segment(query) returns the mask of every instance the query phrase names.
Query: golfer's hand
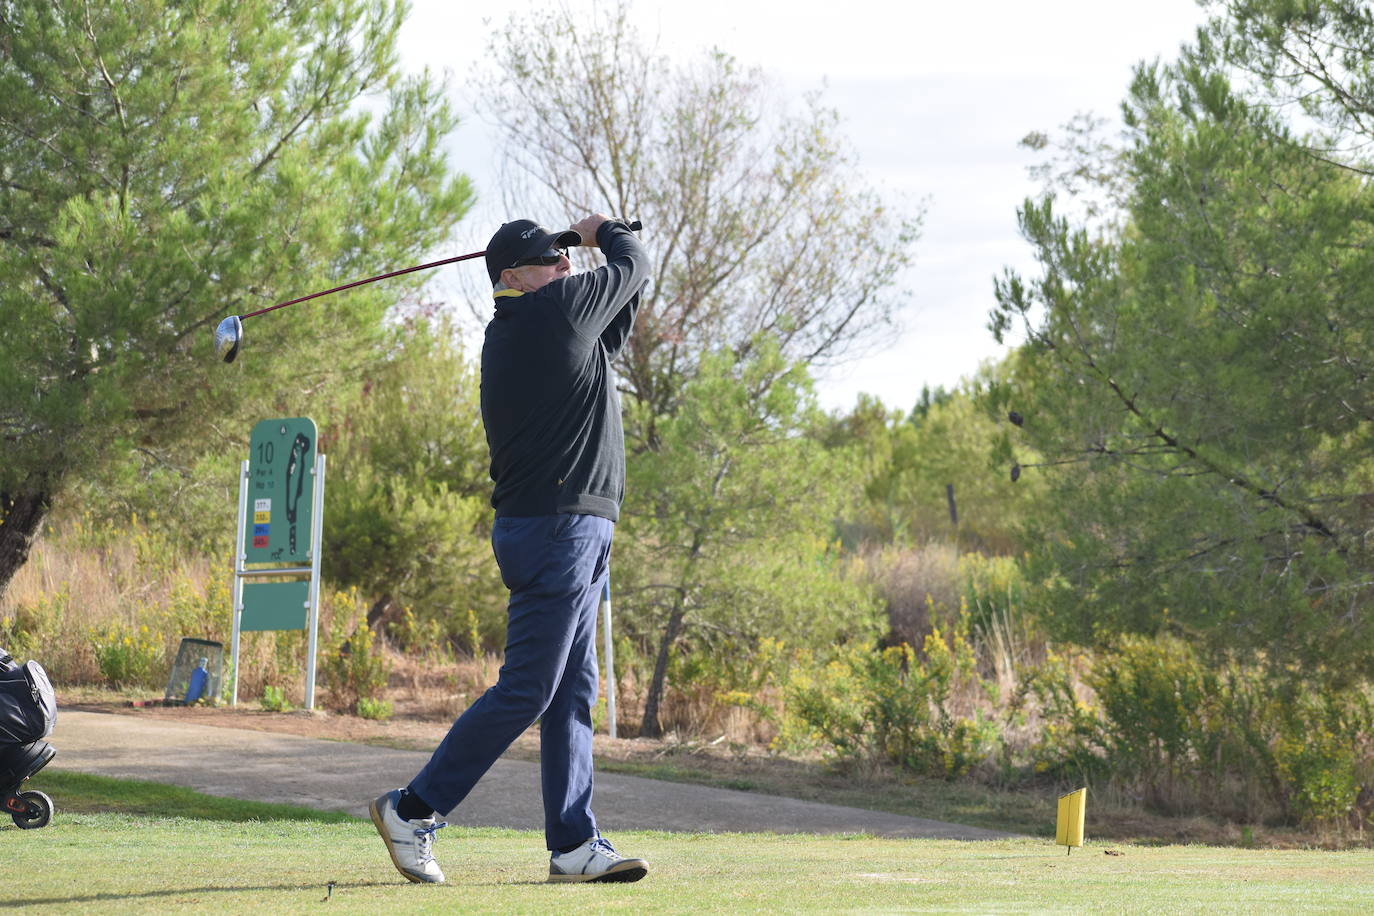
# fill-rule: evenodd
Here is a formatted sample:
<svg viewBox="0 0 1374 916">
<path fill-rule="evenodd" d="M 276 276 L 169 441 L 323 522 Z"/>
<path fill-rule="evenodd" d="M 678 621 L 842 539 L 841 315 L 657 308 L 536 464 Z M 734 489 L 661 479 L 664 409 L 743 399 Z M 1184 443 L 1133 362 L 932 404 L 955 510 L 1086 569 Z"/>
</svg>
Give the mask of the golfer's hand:
<svg viewBox="0 0 1374 916">
<path fill-rule="evenodd" d="M 597 231 L 601 225 L 608 221 L 610 217 L 600 214 L 592 214 L 585 217 L 571 227 L 575 231 L 582 237 L 581 245 L 591 247 L 597 247 Z"/>
</svg>

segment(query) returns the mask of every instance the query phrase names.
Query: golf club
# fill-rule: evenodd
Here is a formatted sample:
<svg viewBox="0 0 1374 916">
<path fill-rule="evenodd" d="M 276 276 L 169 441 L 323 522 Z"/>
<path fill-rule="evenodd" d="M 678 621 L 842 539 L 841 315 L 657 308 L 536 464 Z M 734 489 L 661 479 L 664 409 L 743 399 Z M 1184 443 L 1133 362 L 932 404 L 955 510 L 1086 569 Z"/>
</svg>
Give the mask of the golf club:
<svg viewBox="0 0 1374 916">
<path fill-rule="evenodd" d="M 241 315 L 231 315 L 220 322 L 214 332 L 214 344 L 217 355 L 226 363 L 233 363 L 242 345 L 244 335 L 242 321 L 294 304 L 409 273 L 485 256 L 485 250 L 452 257 L 393 271 L 380 275 L 356 281 L 280 303 Z M 641 222 L 636 220 L 627 224 L 632 231 L 642 230 Z"/>
</svg>

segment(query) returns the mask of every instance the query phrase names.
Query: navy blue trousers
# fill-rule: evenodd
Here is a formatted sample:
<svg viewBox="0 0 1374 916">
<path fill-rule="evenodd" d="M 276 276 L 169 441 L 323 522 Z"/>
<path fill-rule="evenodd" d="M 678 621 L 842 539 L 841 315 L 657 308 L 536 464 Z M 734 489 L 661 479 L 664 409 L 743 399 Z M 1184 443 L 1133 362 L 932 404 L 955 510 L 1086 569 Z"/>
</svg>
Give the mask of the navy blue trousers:
<svg viewBox="0 0 1374 916">
<path fill-rule="evenodd" d="M 607 519 L 586 515 L 496 518 L 492 536 L 493 549 L 506 587 L 510 590 L 506 649 L 497 683 L 474 702 L 457 720 L 409 788 L 441 813 L 456 807 L 512 742 L 536 721 L 540 721 L 542 790 L 547 847 L 552 850 L 576 844 L 598 834 L 591 808 L 593 774 L 591 713 L 599 692 L 595 641 L 597 608 L 607 575 L 614 524 Z"/>
</svg>

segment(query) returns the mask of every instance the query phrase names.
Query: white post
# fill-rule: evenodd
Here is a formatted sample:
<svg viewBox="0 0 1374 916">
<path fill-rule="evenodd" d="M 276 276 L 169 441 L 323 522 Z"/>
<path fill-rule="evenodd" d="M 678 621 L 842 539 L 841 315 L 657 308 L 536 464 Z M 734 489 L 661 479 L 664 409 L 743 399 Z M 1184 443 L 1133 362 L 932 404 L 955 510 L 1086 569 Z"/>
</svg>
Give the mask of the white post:
<svg viewBox="0 0 1374 916">
<path fill-rule="evenodd" d="M 607 711 L 610 738 L 617 738 L 616 685 L 614 666 L 612 631 L 612 613 L 609 575 L 603 589 L 602 597 L 604 601 L 604 651 L 606 671 Z"/>
<path fill-rule="evenodd" d="M 242 598 L 243 574 L 245 567 L 244 541 L 248 494 L 249 468 L 249 460 L 244 460 L 241 464 L 240 489 L 237 527 L 235 531 L 235 561 L 231 603 L 232 630 L 231 643 L 231 706 L 237 706 L 238 681 L 239 677 L 240 621 L 242 610 Z"/>
<path fill-rule="evenodd" d="M 322 522 L 326 456 L 317 453 L 315 467 L 311 470 L 314 477 L 312 530 L 311 535 L 311 552 L 310 583 L 308 595 L 308 626 L 307 671 L 304 706 L 308 710 L 313 710 L 316 675 L 317 638 L 319 619 L 320 595 L 320 576 L 322 549 Z"/>
</svg>

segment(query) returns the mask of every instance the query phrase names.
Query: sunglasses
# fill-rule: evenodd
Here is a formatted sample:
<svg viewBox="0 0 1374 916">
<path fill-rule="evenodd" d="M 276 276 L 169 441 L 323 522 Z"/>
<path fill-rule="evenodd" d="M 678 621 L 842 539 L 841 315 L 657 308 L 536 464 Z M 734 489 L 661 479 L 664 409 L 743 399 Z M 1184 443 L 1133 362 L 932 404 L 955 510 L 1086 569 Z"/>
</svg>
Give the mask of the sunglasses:
<svg viewBox="0 0 1374 916">
<path fill-rule="evenodd" d="M 565 252 L 557 249 L 549 249 L 542 254 L 517 260 L 511 265 L 512 267 L 535 266 L 553 266 L 558 264 L 565 255 Z"/>
</svg>

